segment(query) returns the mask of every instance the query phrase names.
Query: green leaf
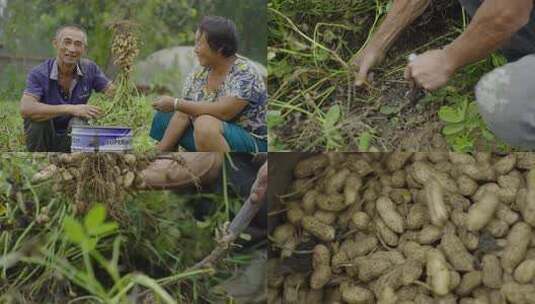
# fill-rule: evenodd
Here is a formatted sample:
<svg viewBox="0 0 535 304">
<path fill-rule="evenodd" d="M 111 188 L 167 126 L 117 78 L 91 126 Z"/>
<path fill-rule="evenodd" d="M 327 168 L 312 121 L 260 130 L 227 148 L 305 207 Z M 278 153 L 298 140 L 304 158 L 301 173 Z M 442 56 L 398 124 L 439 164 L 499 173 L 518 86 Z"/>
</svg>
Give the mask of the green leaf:
<svg viewBox="0 0 535 304">
<path fill-rule="evenodd" d="M 106 208 L 101 204 L 95 204 L 89 211 L 86 215 L 84 219 L 84 225 L 87 231 L 91 234 L 92 229 L 93 229 L 103 223 L 106 217 Z"/>
<path fill-rule="evenodd" d="M 86 236 L 82 226 L 77 220 L 69 216 L 66 216 L 63 221 L 64 231 L 66 237 L 72 242 L 81 245 L 87 237 Z"/>
<path fill-rule="evenodd" d="M 328 59 L 329 59 L 330 55 L 328 52 L 322 49 L 317 49 L 316 53 L 315 60 L 320 61 L 324 61 Z"/>
<path fill-rule="evenodd" d="M 89 234 L 93 236 L 99 236 L 113 232 L 117 230 L 118 228 L 118 224 L 113 222 L 109 222 L 111 223 L 104 223 L 97 226 L 95 226 L 90 229 L 88 229 Z"/>
<path fill-rule="evenodd" d="M 358 145 L 359 151 L 363 152 L 368 151 L 372 137 L 372 135 L 368 132 L 363 132 L 360 136 Z"/>
<path fill-rule="evenodd" d="M 198 228 L 204 229 L 210 227 L 211 223 L 210 221 L 197 221 L 196 224 Z"/>
<path fill-rule="evenodd" d="M 439 117 L 442 121 L 443 121 L 447 123 L 459 123 L 463 121 L 464 119 L 464 115 L 460 114 L 459 111 L 456 110 L 451 107 L 447 106 L 442 106 L 438 113 Z"/>
<path fill-rule="evenodd" d="M 82 250 L 86 251 L 86 252 L 94 250 L 96 248 L 97 240 L 96 238 L 87 238 L 89 239 L 85 239 L 81 244 L 81 246 Z"/>
<path fill-rule="evenodd" d="M 323 124 L 323 128 L 325 129 L 329 129 L 333 127 L 337 123 L 340 118 L 341 114 L 341 110 L 339 105 L 335 105 L 330 108 L 325 117 L 325 119 Z"/>
<path fill-rule="evenodd" d="M 268 111 L 267 115 L 266 120 L 268 127 L 268 128 L 272 128 L 277 126 L 283 123 L 285 121 L 284 120 L 281 115 L 281 111 L 275 111 L 271 110 L 273 111 Z"/>
<path fill-rule="evenodd" d="M 465 127 L 464 124 L 450 124 L 452 125 L 448 125 L 443 128 L 442 133 L 447 136 L 448 135 L 458 134 L 459 133 L 463 131 Z"/>
<path fill-rule="evenodd" d="M 399 112 L 399 108 L 397 107 L 390 106 L 386 105 L 384 105 L 380 108 L 380 112 L 386 115 L 390 115 L 395 114 Z"/>
<path fill-rule="evenodd" d="M 482 129 L 482 133 L 483 139 L 484 137 L 487 141 L 491 141 L 495 140 L 495 135 L 489 131 L 485 129 Z"/>
</svg>

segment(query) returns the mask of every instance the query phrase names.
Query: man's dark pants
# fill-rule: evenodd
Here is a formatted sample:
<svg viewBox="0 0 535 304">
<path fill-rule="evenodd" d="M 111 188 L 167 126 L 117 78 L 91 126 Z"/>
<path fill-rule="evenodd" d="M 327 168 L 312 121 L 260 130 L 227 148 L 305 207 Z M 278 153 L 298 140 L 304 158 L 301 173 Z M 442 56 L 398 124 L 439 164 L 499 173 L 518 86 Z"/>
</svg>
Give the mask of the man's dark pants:
<svg viewBox="0 0 535 304">
<path fill-rule="evenodd" d="M 70 153 L 71 139 L 68 132 L 61 133 L 57 133 L 54 127 L 52 120 L 41 122 L 37 122 L 26 118 L 24 121 L 24 127 L 27 151 L 32 152 L 57 152 Z M 69 131 L 72 125 L 88 125 L 85 120 L 78 118 L 72 118 L 69 123 Z"/>
<path fill-rule="evenodd" d="M 480 113 L 490 130 L 502 141 L 520 150 L 535 150 L 535 88 L 533 81 L 535 74 L 535 12 L 532 10 L 528 24 L 519 30 L 500 50 L 507 59 L 509 63 L 497 68 L 483 76 L 476 86 L 475 91 L 476 99 Z M 478 0 L 458 0 L 470 16 L 474 16 L 482 1 Z"/>
</svg>

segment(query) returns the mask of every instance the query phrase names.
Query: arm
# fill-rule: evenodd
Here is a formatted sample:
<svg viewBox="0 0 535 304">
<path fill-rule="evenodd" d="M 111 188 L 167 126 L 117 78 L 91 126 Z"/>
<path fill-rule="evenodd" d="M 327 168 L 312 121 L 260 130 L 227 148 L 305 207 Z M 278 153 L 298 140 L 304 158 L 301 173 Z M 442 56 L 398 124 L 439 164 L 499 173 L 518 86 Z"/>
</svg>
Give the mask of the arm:
<svg viewBox="0 0 535 304">
<path fill-rule="evenodd" d="M 20 110 L 22 118 L 28 118 L 32 120 L 40 122 L 48 120 L 60 116 L 71 115 L 70 105 L 50 105 L 39 102 L 35 97 L 29 94 L 23 94 L 21 101 Z"/>
<path fill-rule="evenodd" d="M 221 98 L 216 102 L 195 102 L 184 100 L 179 101 L 177 104 L 177 109 L 175 110 L 194 116 L 199 116 L 205 114 L 211 115 L 219 119 L 224 121 L 228 121 L 232 119 L 237 115 L 247 106 L 248 102 L 244 100 L 234 97 L 226 96 Z"/>
<path fill-rule="evenodd" d="M 31 120 L 40 122 L 49 120 L 61 116 L 69 116 L 67 115 L 86 118 L 95 118 L 101 115 L 101 110 L 97 107 L 83 104 L 79 105 L 50 105 L 39 102 L 35 97 L 29 94 L 25 93 L 21 100 L 20 111 L 22 118 L 27 118 Z"/>
<path fill-rule="evenodd" d="M 519 0 L 515 1 L 493 0 L 485 0 L 477 11 L 473 19 L 464 32 L 455 40 L 444 48 L 446 54 L 449 58 L 450 68 L 454 71 L 470 63 L 473 63 L 486 57 L 505 43 L 521 28 L 528 23 L 531 12 L 533 8 L 533 0 Z"/>
<path fill-rule="evenodd" d="M 533 0 L 519 0 L 515 1 L 495 0 L 485 0 L 477 11 L 473 19 L 463 34 L 442 49 L 430 50 L 418 56 L 408 64 L 405 74 L 405 79 L 413 79 L 417 85 L 431 91 L 446 85 L 452 75 L 460 68 L 468 64 L 484 58 L 508 41 L 518 30 L 528 22 L 530 13 L 533 8 Z"/>
<path fill-rule="evenodd" d="M 103 92 L 108 98 L 112 99 L 114 97 L 116 89 L 116 86 L 110 81 L 109 83 L 103 91 Z"/>
<path fill-rule="evenodd" d="M 210 115 L 224 121 L 228 121 L 232 119 L 242 111 L 247 105 L 249 101 L 230 96 L 225 96 L 220 98 L 215 102 L 211 102 L 199 101 L 197 102 L 185 100 L 179 100 L 176 109 L 174 107 L 174 98 L 170 96 L 163 96 L 152 104 L 153 108 L 163 112 L 179 111 L 194 117 L 202 115 Z"/>
<path fill-rule="evenodd" d="M 395 0 L 391 9 L 386 17 L 363 50 L 352 57 L 351 64 L 357 72 L 356 85 L 362 85 L 366 80 L 369 69 L 383 60 L 385 55 L 388 50 L 396 40 L 402 31 L 424 12 L 432 0 Z"/>
</svg>

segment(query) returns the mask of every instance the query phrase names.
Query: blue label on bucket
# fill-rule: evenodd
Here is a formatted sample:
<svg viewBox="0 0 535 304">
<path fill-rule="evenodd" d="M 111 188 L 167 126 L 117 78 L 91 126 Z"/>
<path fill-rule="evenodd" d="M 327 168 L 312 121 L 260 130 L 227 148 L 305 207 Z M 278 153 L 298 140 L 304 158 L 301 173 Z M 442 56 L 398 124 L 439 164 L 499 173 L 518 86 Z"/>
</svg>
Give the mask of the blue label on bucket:
<svg viewBox="0 0 535 304">
<path fill-rule="evenodd" d="M 130 128 L 114 127 L 103 127 L 81 126 L 74 126 L 71 133 L 72 138 L 71 147 L 71 151 L 75 152 L 94 152 L 98 151 L 103 152 L 126 152 L 132 150 L 132 131 Z"/>
</svg>

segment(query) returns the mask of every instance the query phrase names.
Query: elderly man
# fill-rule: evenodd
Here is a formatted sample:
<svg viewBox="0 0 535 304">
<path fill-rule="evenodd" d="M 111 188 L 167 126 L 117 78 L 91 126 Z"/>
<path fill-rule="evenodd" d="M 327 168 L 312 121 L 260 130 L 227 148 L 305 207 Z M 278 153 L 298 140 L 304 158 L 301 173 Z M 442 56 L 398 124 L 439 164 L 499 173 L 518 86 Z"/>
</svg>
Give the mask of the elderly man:
<svg viewBox="0 0 535 304">
<path fill-rule="evenodd" d="M 99 117 L 103 112 L 97 107 L 86 104 L 93 90 L 110 94 L 113 90 L 113 86 L 108 78 L 103 73 L 95 63 L 87 59 L 82 59 L 87 47 L 87 36 L 85 31 L 77 26 L 69 25 L 60 27 L 56 32 L 53 44 L 56 51 L 56 58 L 49 59 L 32 69 L 27 78 L 27 83 L 21 101 L 21 114 L 24 119 L 24 125 L 27 149 L 31 152 L 45 151 L 54 152 L 70 152 L 70 138 L 68 134 L 69 127 L 77 121 Z"/>
<path fill-rule="evenodd" d="M 419 55 L 407 65 L 405 77 L 414 81 L 416 85 L 430 91 L 435 90 L 447 84 L 451 76 L 462 67 L 482 59 L 499 49 L 510 63 L 493 71 L 482 78 L 476 89 L 476 94 L 481 113 L 491 130 L 503 141 L 514 146 L 531 149 L 535 148 L 535 104 L 535 86 L 527 80 L 532 79 L 535 68 L 535 17 L 533 0 L 508 1 L 504 0 L 458 0 L 473 18 L 464 32 L 451 43 L 440 49 L 431 50 Z M 366 47 L 351 61 L 355 69 L 357 86 L 365 83 L 369 70 L 382 61 L 386 52 L 396 39 L 401 31 L 422 13 L 432 0 L 394 0 L 392 8 Z"/>
</svg>

